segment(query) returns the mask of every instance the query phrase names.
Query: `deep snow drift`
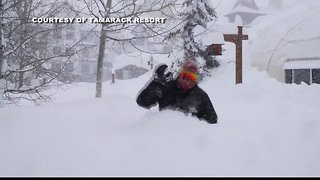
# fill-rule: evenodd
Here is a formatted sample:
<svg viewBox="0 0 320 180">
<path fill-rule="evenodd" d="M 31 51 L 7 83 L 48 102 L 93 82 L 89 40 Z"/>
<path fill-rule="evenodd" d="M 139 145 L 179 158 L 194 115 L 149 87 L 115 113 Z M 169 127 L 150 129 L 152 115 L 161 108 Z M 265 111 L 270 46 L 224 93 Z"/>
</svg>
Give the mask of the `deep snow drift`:
<svg viewBox="0 0 320 180">
<path fill-rule="evenodd" d="M 151 72 L 134 80 L 118 81 L 114 84 L 104 83 L 103 90 L 103 99 L 94 99 L 95 84 L 81 83 L 63 90 L 51 90 L 47 93 L 54 93 L 54 102 L 38 106 L 9 106 L 0 109 L 0 176 L 320 176 L 320 123 L 319 118 L 320 96 L 319 91 L 320 85 L 286 85 L 271 78 L 264 72 L 259 72 L 250 66 L 252 59 L 248 56 L 244 56 L 244 83 L 240 85 L 235 85 L 233 45 L 225 44 L 227 50 L 221 60 L 222 67 L 212 72 L 213 77 L 205 79 L 200 85 L 208 94 L 211 99 L 219 117 L 219 125 L 210 125 L 195 118 L 173 111 L 158 112 L 156 107 L 149 111 L 136 106 L 135 99 L 139 91 L 151 77 Z M 244 55 L 248 55 L 248 41 L 245 46 Z"/>
<path fill-rule="evenodd" d="M 135 80 L 118 81 L 113 85 L 105 82 L 103 98 L 97 100 L 92 97 L 95 84 L 81 84 L 64 91 L 57 91 L 55 103 L 36 107 L 8 107 L 0 109 L 0 175 L 31 175 L 80 176 L 84 175 L 99 176 L 208 176 L 220 175 L 269 176 L 281 175 L 290 176 L 301 175 L 305 176 L 320 175 L 320 137 L 319 110 L 320 104 L 319 85 L 306 86 L 288 85 L 277 82 L 266 75 L 253 69 L 246 65 L 244 74 L 245 82 L 241 85 L 234 85 L 233 63 L 224 63 L 218 71 L 213 72 L 215 78 L 207 78 L 200 86 L 207 91 L 214 105 L 219 116 L 219 125 L 210 125 L 192 117 L 187 117 L 179 112 L 169 111 L 159 113 L 156 107 L 150 111 L 139 108 L 135 102 L 136 95 L 150 77 L 151 72 Z"/>
</svg>

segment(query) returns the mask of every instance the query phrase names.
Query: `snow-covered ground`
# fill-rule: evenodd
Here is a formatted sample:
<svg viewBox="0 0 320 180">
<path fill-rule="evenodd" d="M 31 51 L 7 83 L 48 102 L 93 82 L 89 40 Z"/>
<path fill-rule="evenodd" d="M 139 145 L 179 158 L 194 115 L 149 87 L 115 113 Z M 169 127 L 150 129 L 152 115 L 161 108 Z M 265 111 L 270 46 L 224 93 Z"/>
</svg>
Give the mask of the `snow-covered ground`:
<svg viewBox="0 0 320 180">
<path fill-rule="evenodd" d="M 93 99 L 95 84 L 80 84 L 63 91 L 57 91 L 55 95 L 55 102 L 36 107 L 30 106 L 0 108 L 0 176 L 144 176 L 279 176 L 320 176 L 320 129 L 319 112 L 320 102 L 319 85 L 286 85 L 269 78 L 265 73 L 258 72 L 245 63 L 244 70 L 244 85 L 234 85 L 234 64 L 225 62 L 220 69 L 213 72 L 214 78 L 206 79 L 200 86 L 207 91 L 214 105 L 219 116 L 219 125 L 210 125 L 195 118 L 174 111 L 158 112 L 157 108 L 148 111 L 138 107 L 135 102 L 136 95 L 139 91 L 150 78 L 151 72 L 135 80 L 118 81 L 113 86 L 109 82 L 104 84 L 102 99 Z"/>
<path fill-rule="evenodd" d="M 222 67 L 212 72 L 213 77 L 205 79 L 200 85 L 208 94 L 212 101 L 219 117 L 219 123 L 215 125 L 210 125 L 193 117 L 188 117 L 181 113 L 173 111 L 158 112 L 157 107 L 149 111 L 137 106 L 135 99 L 139 91 L 151 77 L 151 72 L 137 79 L 122 81 L 118 81 L 114 84 L 108 82 L 103 85 L 103 99 L 94 99 L 95 84 L 81 83 L 63 90 L 52 90 L 48 93 L 54 93 L 54 101 L 40 106 L 8 106 L 0 109 L 0 176 L 320 176 L 320 93 L 320 85 L 289 85 L 281 83 L 269 77 L 266 72 L 260 72 L 251 66 L 251 59 L 248 55 L 249 46 L 247 41 L 244 46 L 244 83 L 240 85 L 235 85 L 233 45 L 226 44 L 227 51 L 221 61 Z"/>
</svg>

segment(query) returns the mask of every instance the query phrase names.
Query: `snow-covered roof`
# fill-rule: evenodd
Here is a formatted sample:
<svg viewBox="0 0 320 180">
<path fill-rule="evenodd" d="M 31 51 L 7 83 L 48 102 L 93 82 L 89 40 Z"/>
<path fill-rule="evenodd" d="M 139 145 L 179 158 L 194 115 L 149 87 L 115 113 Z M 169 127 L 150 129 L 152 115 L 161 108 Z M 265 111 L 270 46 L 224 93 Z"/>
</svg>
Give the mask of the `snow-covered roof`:
<svg viewBox="0 0 320 180">
<path fill-rule="evenodd" d="M 316 57 L 318 58 L 313 58 L 297 59 L 289 59 L 284 65 L 284 69 L 320 69 L 320 57 Z"/>
<path fill-rule="evenodd" d="M 210 32 L 205 35 L 205 38 L 202 39 L 202 41 L 203 45 L 204 45 L 208 46 L 206 45 L 219 44 L 225 44 L 224 37 L 222 32 Z"/>
<path fill-rule="evenodd" d="M 246 7 L 246 8 L 251 9 L 259 10 L 259 9 L 254 0 L 238 0 L 234 7 L 233 6 L 233 10 L 236 10 L 237 8 Z"/>
<path fill-rule="evenodd" d="M 238 0 L 234 7 L 233 8 L 232 12 L 225 15 L 226 16 L 230 16 L 236 14 L 243 13 L 247 13 L 260 15 L 264 15 L 264 13 L 260 11 L 254 0 Z"/>
<path fill-rule="evenodd" d="M 242 6 L 240 6 L 238 7 L 234 9 L 233 8 L 233 12 L 238 12 L 236 11 L 243 12 L 250 12 L 255 13 L 260 11 L 256 9 L 252 9 L 248 7 Z"/>
<path fill-rule="evenodd" d="M 143 57 L 139 54 L 138 53 L 136 54 L 128 55 L 124 54 L 122 55 L 116 56 L 114 61 L 113 64 L 113 69 L 118 70 L 116 69 L 120 69 L 128 65 L 130 65 L 134 64 L 140 67 L 148 68 L 147 62 L 149 59 L 149 57 Z"/>
<path fill-rule="evenodd" d="M 158 64 L 167 63 L 165 64 L 170 64 L 171 61 L 169 59 L 167 54 L 152 54 L 152 55 L 145 53 L 135 52 L 137 53 L 125 54 L 119 55 L 114 58 L 113 65 L 113 69 L 115 70 L 120 69 L 126 66 L 131 65 L 135 65 L 139 67 L 144 67 L 142 68 L 150 69 L 150 65 L 148 63 L 151 59 L 152 57 L 154 66 L 155 68 Z"/>
<path fill-rule="evenodd" d="M 245 8 L 242 8 L 236 11 L 233 11 L 225 15 L 226 17 L 239 14 L 244 13 L 250 14 L 261 15 L 265 15 L 268 13 L 264 11 L 262 12 L 263 11 L 258 11 L 247 8 L 243 7 Z"/>
</svg>

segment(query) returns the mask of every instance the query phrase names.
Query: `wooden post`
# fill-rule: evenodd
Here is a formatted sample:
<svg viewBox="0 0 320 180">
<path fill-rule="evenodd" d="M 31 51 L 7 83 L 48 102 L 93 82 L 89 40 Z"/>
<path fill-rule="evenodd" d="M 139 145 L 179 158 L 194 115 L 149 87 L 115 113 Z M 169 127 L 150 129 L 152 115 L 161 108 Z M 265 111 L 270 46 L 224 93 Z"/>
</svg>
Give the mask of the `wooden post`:
<svg viewBox="0 0 320 180">
<path fill-rule="evenodd" d="M 112 73 L 112 84 L 116 83 L 115 82 L 115 73 Z"/>
<path fill-rule="evenodd" d="M 224 39 L 225 41 L 234 43 L 236 46 L 236 84 L 240 84 L 243 82 L 242 69 L 243 64 L 242 59 L 242 41 L 244 40 L 248 40 L 248 35 L 243 35 L 243 28 L 242 26 L 238 26 L 238 34 L 224 34 Z"/>
<path fill-rule="evenodd" d="M 153 69 L 154 64 L 153 60 L 153 56 L 151 54 L 150 63 L 150 67 L 152 71 Z"/>
<path fill-rule="evenodd" d="M 113 85 L 115 82 L 115 78 L 116 80 L 115 73 L 116 75 L 114 68 L 112 63 L 112 66 L 111 71 L 112 77 L 111 75 L 112 81 L 111 81 Z"/>
</svg>

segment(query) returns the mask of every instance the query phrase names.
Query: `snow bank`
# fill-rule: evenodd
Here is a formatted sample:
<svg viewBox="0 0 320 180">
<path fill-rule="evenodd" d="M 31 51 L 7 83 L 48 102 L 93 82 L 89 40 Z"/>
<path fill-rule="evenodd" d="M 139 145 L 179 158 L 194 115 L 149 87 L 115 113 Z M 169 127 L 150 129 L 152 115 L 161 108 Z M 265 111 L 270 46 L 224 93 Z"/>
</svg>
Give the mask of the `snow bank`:
<svg viewBox="0 0 320 180">
<path fill-rule="evenodd" d="M 320 99 L 318 85 L 307 86 L 285 85 L 268 78 L 267 74 L 258 72 L 245 65 L 245 84 L 235 86 L 233 73 L 234 69 L 234 64 L 224 62 L 219 70 L 213 72 L 214 78 L 207 78 L 200 86 L 207 91 L 214 105 L 219 116 L 219 125 L 210 125 L 195 118 L 173 111 L 158 112 L 157 107 L 149 111 L 137 106 L 135 102 L 136 95 L 149 79 L 152 73 L 147 73 L 138 79 L 122 81 L 118 81 L 113 85 L 105 82 L 103 90 L 103 98 L 97 100 L 93 98 L 94 84 L 80 84 L 76 87 L 56 92 L 56 103 L 35 107 L 7 107 L 0 110 L 0 141 L 1 145 L 0 154 L 0 175 L 7 176 L 163 176 L 300 176 L 310 176 L 319 175 L 320 149 L 320 125 L 318 119 L 318 110 Z"/>
</svg>

